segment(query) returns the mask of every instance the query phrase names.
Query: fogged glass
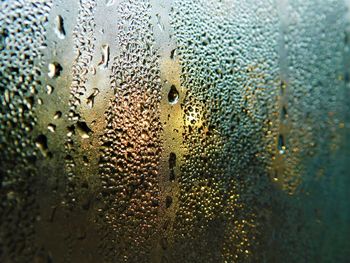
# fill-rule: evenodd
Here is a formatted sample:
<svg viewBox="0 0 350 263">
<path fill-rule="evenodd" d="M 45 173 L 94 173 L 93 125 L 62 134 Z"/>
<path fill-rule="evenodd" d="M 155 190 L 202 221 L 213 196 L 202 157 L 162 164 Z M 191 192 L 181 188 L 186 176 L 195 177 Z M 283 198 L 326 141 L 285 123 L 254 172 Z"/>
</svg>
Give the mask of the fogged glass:
<svg viewBox="0 0 350 263">
<path fill-rule="evenodd" d="M 0 5 L 0 262 L 8 263 L 17 262 L 164 262 L 350 262 L 350 102 L 350 2 L 346 0 L 95 0 L 1 0 Z"/>
</svg>

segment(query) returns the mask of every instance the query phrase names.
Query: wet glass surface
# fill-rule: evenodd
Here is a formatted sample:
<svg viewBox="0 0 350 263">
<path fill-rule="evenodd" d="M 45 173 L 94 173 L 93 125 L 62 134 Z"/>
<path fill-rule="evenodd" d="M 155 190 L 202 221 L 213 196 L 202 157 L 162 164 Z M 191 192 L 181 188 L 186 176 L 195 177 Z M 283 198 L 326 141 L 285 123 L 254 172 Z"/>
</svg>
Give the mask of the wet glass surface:
<svg viewBox="0 0 350 263">
<path fill-rule="evenodd" d="M 350 102 L 350 2 L 346 0 L 166 0 L 85 0 L 77 1 L 1 0 L 0 5 L 0 262 L 306 262 L 347 262 L 350 257 Z"/>
</svg>

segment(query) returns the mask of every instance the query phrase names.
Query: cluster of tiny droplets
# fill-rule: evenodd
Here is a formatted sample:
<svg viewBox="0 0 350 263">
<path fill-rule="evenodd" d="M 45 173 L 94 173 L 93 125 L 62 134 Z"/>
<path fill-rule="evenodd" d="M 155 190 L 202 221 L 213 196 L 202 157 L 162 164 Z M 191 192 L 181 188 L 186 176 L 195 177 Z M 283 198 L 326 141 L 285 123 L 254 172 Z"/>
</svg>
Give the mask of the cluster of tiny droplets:
<svg viewBox="0 0 350 263">
<path fill-rule="evenodd" d="M 86 84 L 93 55 L 95 46 L 94 42 L 96 37 L 94 37 L 95 31 L 94 10 L 96 7 L 96 1 L 92 0 L 84 0 L 80 2 L 77 23 L 73 31 L 74 46 L 74 50 L 76 54 L 71 71 L 72 77 L 72 81 L 70 91 L 69 109 L 68 118 L 73 123 L 67 127 L 67 140 L 65 144 L 66 152 L 65 160 L 68 179 L 67 194 L 69 203 L 77 201 L 77 196 L 78 186 L 81 179 L 77 174 L 76 169 L 74 150 L 75 138 L 77 138 L 79 132 L 83 132 L 88 137 L 89 128 L 81 118 L 79 111 L 79 107 L 81 104 L 81 98 L 86 92 Z"/>
<path fill-rule="evenodd" d="M 145 256 L 149 251 L 150 239 L 154 235 L 157 224 L 157 213 L 159 206 L 158 174 L 161 151 L 159 110 L 160 94 L 160 75 L 157 54 L 153 47 L 153 37 L 150 19 L 150 5 L 148 1 L 125 1 L 118 6 L 121 18 L 117 25 L 117 41 L 119 45 L 118 54 L 114 59 L 112 67 L 111 85 L 115 95 L 110 102 L 106 114 L 106 128 L 101 140 L 101 155 L 99 165 L 102 188 L 101 196 L 106 208 L 101 212 L 113 231 L 110 238 L 115 251 L 121 251 L 121 257 L 128 261 L 146 260 Z"/>
<path fill-rule="evenodd" d="M 35 114 L 35 110 L 40 101 L 37 95 L 42 85 L 40 78 L 42 74 L 41 67 L 42 49 L 46 48 L 45 43 L 45 31 L 44 26 L 48 19 L 51 2 L 33 1 L 13 1 L 9 3 L 5 1 L 0 3 L 0 81 L 0 149 L 1 153 L 0 162 L 0 190 L 1 194 L 0 213 L 0 258 L 7 258 L 14 262 L 26 262 L 32 260 L 35 252 L 33 243 L 35 236 L 34 224 L 37 214 L 37 208 L 35 200 L 35 184 L 36 180 L 34 166 L 38 155 L 45 145 L 40 136 L 35 140 L 33 133 L 37 120 Z"/>
</svg>

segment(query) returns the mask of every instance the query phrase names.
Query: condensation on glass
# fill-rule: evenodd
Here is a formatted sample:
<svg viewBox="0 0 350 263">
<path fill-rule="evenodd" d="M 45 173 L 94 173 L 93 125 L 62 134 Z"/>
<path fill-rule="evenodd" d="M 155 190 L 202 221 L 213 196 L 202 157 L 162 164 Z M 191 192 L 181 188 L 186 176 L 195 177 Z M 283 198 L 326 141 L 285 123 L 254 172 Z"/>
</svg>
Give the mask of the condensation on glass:
<svg viewBox="0 0 350 263">
<path fill-rule="evenodd" d="M 0 5 L 0 262 L 305 262 L 347 262 L 350 257 L 350 141 L 350 83 L 350 2 L 345 0 L 268 0 L 250 1 L 228 0 L 56 0 L 1 0 Z"/>
</svg>

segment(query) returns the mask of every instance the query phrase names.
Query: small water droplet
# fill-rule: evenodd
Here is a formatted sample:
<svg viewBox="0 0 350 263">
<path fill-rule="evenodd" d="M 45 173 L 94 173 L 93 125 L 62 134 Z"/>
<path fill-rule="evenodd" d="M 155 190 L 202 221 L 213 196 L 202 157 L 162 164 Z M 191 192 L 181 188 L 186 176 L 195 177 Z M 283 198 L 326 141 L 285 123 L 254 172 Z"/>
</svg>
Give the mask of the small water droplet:
<svg viewBox="0 0 350 263">
<path fill-rule="evenodd" d="M 96 87 L 95 89 L 94 87 L 93 92 L 86 100 L 87 105 L 91 108 L 94 106 L 94 101 L 95 97 L 99 94 L 99 91 Z"/>
<path fill-rule="evenodd" d="M 169 208 L 171 205 L 173 201 L 171 196 L 166 196 L 165 205 L 166 203 L 166 208 Z"/>
<path fill-rule="evenodd" d="M 106 6 L 112 6 L 114 4 L 114 0 L 105 0 Z"/>
<path fill-rule="evenodd" d="M 101 60 L 98 64 L 98 66 L 105 68 L 108 66 L 109 58 L 109 45 L 107 44 L 103 44 L 101 47 L 102 56 Z"/>
<path fill-rule="evenodd" d="M 67 129 L 67 137 L 71 137 L 74 133 L 75 135 L 75 129 L 74 125 L 70 125 L 72 126 L 68 126 Z"/>
<path fill-rule="evenodd" d="M 280 154 L 284 154 L 286 149 L 284 136 L 281 133 L 278 138 L 278 149 Z"/>
<path fill-rule="evenodd" d="M 142 131 L 141 136 L 141 137 L 143 140 L 147 140 L 149 137 L 147 131 Z"/>
<path fill-rule="evenodd" d="M 84 154 L 83 159 L 84 164 L 86 167 L 89 163 L 89 160 L 88 159 Z"/>
<path fill-rule="evenodd" d="M 95 67 L 91 65 L 89 68 L 89 72 L 93 75 L 97 74 L 96 73 L 96 68 Z"/>
<path fill-rule="evenodd" d="M 281 119 L 282 121 L 286 119 L 288 117 L 287 110 L 285 106 L 283 106 L 281 112 Z"/>
<path fill-rule="evenodd" d="M 45 135 L 42 134 L 40 135 L 36 138 L 35 143 L 36 146 L 40 151 L 44 157 L 47 157 L 48 156 L 47 149 L 48 151 L 47 139 Z"/>
<path fill-rule="evenodd" d="M 10 93 L 8 89 L 6 89 L 4 95 L 6 104 L 7 103 L 11 102 L 10 101 Z"/>
<path fill-rule="evenodd" d="M 283 95 L 284 95 L 287 85 L 287 84 L 283 79 L 280 83 L 280 94 Z"/>
<path fill-rule="evenodd" d="M 176 85 L 172 85 L 168 94 L 168 100 L 170 104 L 175 104 L 177 103 L 179 98 L 179 94 L 175 86 Z"/>
<path fill-rule="evenodd" d="M 171 152 L 169 156 L 169 169 L 173 169 L 176 165 L 176 154 L 172 152 Z"/>
<path fill-rule="evenodd" d="M 160 14 L 156 14 L 157 24 L 160 30 L 163 31 L 164 31 L 164 26 L 161 22 L 161 19 Z"/>
<path fill-rule="evenodd" d="M 172 169 L 170 170 L 169 179 L 171 181 L 173 181 L 177 178 L 176 177 L 174 169 Z"/>
<path fill-rule="evenodd" d="M 176 57 L 176 49 L 172 49 L 174 50 L 171 50 L 170 55 L 170 59 L 174 60 Z"/>
<path fill-rule="evenodd" d="M 49 125 L 48 123 L 48 127 L 47 127 L 50 132 L 55 132 L 56 128 L 56 125 L 50 123 Z"/>
<path fill-rule="evenodd" d="M 77 130 L 80 136 L 84 139 L 89 138 L 89 134 L 93 133 L 92 132 L 91 130 L 86 123 L 87 122 L 77 122 Z"/>
<path fill-rule="evenodd" d="M 52 94 L 52 93 L 54 89 L 51 85 L 46 85 L 46 91 L 48 95 Z"/>
<path fill-rule="evenodd" d="M 63 16 L 58 15 L 57 17 L 56 15 L 55 24 L 55 32 L 58 37 L 58 38 L 63 39 L 65 38 L 65 36 L 64 21 L 62 17 Z"/>
<path fill-rule="evenodd" d="M 51 78 L 55 78 L 59 76 L 62 69 L 62 68 L 59 63 L 55 62 L 51 63 L 49 63 L 48 68 L 49 72 L 48 70 L 48 76 Z"/>
<path fill-rule="evenodd" d="M 56 111 L 54 115 L 54 119 L 58 119 L 62 117 L 62 112 L 60 111 Z"/>
</svg>

